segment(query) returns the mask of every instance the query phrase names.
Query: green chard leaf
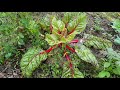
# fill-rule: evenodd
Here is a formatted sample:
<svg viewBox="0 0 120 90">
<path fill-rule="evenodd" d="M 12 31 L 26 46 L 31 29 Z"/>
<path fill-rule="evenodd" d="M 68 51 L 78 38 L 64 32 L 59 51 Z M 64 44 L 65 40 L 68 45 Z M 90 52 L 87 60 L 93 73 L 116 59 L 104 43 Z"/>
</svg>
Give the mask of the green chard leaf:
<svg viewBox="0 0 120 90">
<path fill-rule="evenodd" d="M 63 21 L 59 20 L 58 20 L 54 17 L 52 20 L 52 26 L 54 31 L 58 32 L 58 30 L 61 31 L 63 31 L 65 27 L 65 25 Z"/>
<path fill-rule="evenodd" d="M 120 58 L 120 53 L 117 53 L 117 52 L 112 49 L 114 48 L 107 48 L 107 50 L 108 56 L 107 54 L 108 59 L 112 60 L 116 60 L 117 61 L 118 60 L 119 62 Z"/>
<path fill-rule="evenodd" d="M 41 26 L 43 30 L 45 30 L 49 31 L 50 29 L 50 21 L 51 19 L 49 15 L 44 16 L 46 17 L 41 18 L 40 22 L 40 26 Z"/>
<path fill-rule="evenodd" d="M 86 46 L 82 45 L 78 46 L 80 47 L 76 46 L 75 48 L 76 52 L 79 57 L 80 58 L 84 61 L 85 61 L 94 65 L 98 67 L 99 65 L 98 64 L 98 60 L 97 62 L 96 58 Z"/>
<path fill-rule="evenodd" d="M 71 41 L 75 38 L 76 34 L 79 34 L 75 31 L 74 32 L 68 35 L 66 39 L 68 43 L 69 42 Z"/>
<path fill-rule="evenodd" d="M 70 31 L 74 30 L 78 32 L 79 34 L 86 28 L 87 20 L 86 13 L 78 13 L 76 17 L 72 20 L 69 22 L 67 27 L 68 31 Z"/>
<path fill-rule="evenodd" d="M 50 44 L 48 45 L 52 45 L 51 46 L 59 43 L 58 37 L 54 34 L 46 34 L 46 38 L 44 39 Z"/>
<path fill-rule="evenodd" d="M 88 46 L 86 47 L 91 47 L 92 46 L 97 49 L 106 49 L 112 47 L 112 42 L 108 40 L 100 38 L 101 37 L 97 37 L 89 34 L 85 34 L 85 37 L 87 37 L 85 42 L 84 45 Z"/>
<path fill-rule="evenodd" d="M 66 24 L 68 24 L 73 17 L 73 12 L 67 12 L 65 13 L 64 14 L 64 18 L 63 16 L 62 21 Z"/>
<path fill-rule="evenodd" d="M 78 68 L 73 67 L 74 73 L 73 77 L 72 76 L 71 69 L 70 71 L 69 65 L 65 64 L 64 63 L 63 69 L 62 78 L 80 78 L 84 78 L 84 75 L 80 72 Z"/>
<path fill-rule="evenodd" d="M 24 54 L 21 60 L 20 65 L 22 72 L 22 74 L 26 77 L 31 77 L 32 74 L 35 69 L 38 68 L 42 61 L 46 60 L 47 56 L 46 52 L 45 54 L 38 54 L 41 53 L 39 52 L 43 50 L 36 48 L 32 48 L 28 50 L 27 53 Z"/>
</svg>

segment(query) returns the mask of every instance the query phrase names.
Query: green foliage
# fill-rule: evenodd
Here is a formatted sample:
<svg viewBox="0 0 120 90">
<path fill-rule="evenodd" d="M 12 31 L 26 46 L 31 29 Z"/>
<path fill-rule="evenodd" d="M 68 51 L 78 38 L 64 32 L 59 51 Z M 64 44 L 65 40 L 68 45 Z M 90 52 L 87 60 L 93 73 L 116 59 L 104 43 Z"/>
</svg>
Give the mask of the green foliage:
<svg viewBox="0 0 120 90">
<path fill-rule="evenodd" d="M 98 62 L 96 58 L 86 46 L 82 45 L 80 45 L 80 46 L 75 48 L 77 55 L 83 60 L 96 66 L 98 66 Z"/>
<path fill-rule="evenodd" d="M 60 43 L 56 35 L 55 34 L 51 34 L 50 36 L 50 34 L 46 34 L 46 38 L 45 39 L 49 44 L 49 45 L 53 46 L 51 45 L 55 45 L 59 43 Z"/>
<path fill-rule="evenodd" d="M 97 37 L 89 34 L 85 34 L 86 41 L 85 41 L 84 45 L 88 46 L 86 47 L 91 47 L 92 46 L 97 49 L 104 49 L 112 47 L 112 42 L 108 40 L 100 38 L 101 37 Z"/>
<path fill-rule="evenodd" d="M 65 63 L 67 64 L 64 64 L 63 69 L 62 78 L 71 78 L 71 77 L 74 78 L 84 78 L 84 76 L 79 70 L 79 69 L 74 67 L 74 69 L 73 67 L 74 73 L 73 77 L 72 77 L 72 73 L 69 67 L 68 66 L 70 65 L 66 65 L 69 63 Z"/>
<path fill-rule="evenodd" d="M 118 19 L 114 20 L 113 23 L 112 28 L 114 28 L 116 32 L 120 33 L 120 20 Z"/>
<path fill-rule="evenodd" d="M 108 56 L 107 54 L 108 59 L 113 60 L 118 60 L 119 62 L 120 58 L 120 53 L 118 53 L 111 48 L 108 48 L 107 50 L 108 54 Z"/>
<path fill-rule="evenodd" d="M 1 54 L 0 61 L 2 63 L 9 58 L 13 56 L 18 52 L 17 48 L 22 48 L 26 43 L 30 42 L 30 39 L 32 39 L 32 44 L 37 46 L 41 46 L 41 49 L 44 45 L 46 47 L 45 45 L 46 41 L 41 38 L 40 35 L 41 35 L 39 31 L 40 28 L 37 21 L 34 20 L 32 16 L 32 13 L 28 12 L 1 12 L 0 15 L 0 23 L 1 21 L 0 28 L 0 46 L 2 49 L 0 51 Z"/>
<path fill-rule="evenodd" d="M 27 34 L 26 37 L 28 37 L 27 40 L 30 39 L 32 39 L 32 44 L 38 46 L 43 47 L 46 42 L 45 41 L 44 39 L 43 41 L 44 37 L 43 39 L 44 35 L 41 34 L 40 29 L 41 28 L 38 21 L 34 20 L 34 19 L 31 13 L 29 14 L 26 15 L 28 16 L 24 15 L 24 16 L 20 14 L 21 20 L 20 18 L 20 22 L 19 22 L 21 27 L 23 27 L 26 34 Z"/>
<path fill-rule="evenodd" d="M 107 63 L 106 60 L 103 64 L 104 67 L 101 72 L 100 71 L 98 77 L 102 78 L 103 77 L 109 77 L 113 74 L 120 75 L 120 53 L 118 53 L 111 48 L 108 48 L 107 51 L 107 59 L 106 57 Z"/>
<path fill-rule="evenodd" d="M 74 29 L 76 30 L 74 31 L 76 31 L 80 34 L 86 27 L 87 21 L 86 17 L 87 19 L 86 14 L 87 13 L 75 13 L 73 16 L 74 16 L 76 17 L 72 18 L 70 22 L 69 21 L 67 29 L 70 31 Z M 76 14 L 78 15 L 75 16 L 75 14 Z"/>
<path fill-rule="evenodd" d="M 114 70 L 113 68 L 113 73 L 117 75 L 120 75 L 120 67 L 118 65 Z"/>
<path fill-rule="evenodd" d="M 51 65 L 52 74 L 54 78 L 60 78 L 60 77 L 62 73 L 62 69 L 59 64 L 55 63 L 56 64 Z"/>
<path fill-rule="evenodd" d="M 117 38 L 114 39 L 114 43 L 117 45 L 120 45 L 120 37 L 118 35 Z"/>
<path fill-rule="evenodd" d="M 116 33 L 104 31 L 100 24 L 100 18 L 96 17 L 94 24 L 95 24 L 93 28 L 97 31 L 102 30 L 102 32 L 105 32 L 106 36 L 111 35 L 111 37 L 107 37 L 111 40 L 110 41 L 106 39 L 95 36 L 89 34 L 85 34 L 81 33 L 85 30 L 87 23 L 87 17 L 86 13 L 80 12 L 66 12 L 62 18 L 55 15 L 51 15 L 47 14 L 46 16 L 42 17 L 37 17 L 36 20 L 32 12 L 1 12 L 0 15 L 0 64 L 4 63 L 5 60 L 18 60 L 15 58 L 17 58 L 21 59 L 20 63 L 20 67 L 22 72 L 23 77 L 31 77 L 36 69 L 39 68 L 40 72 L 38 76 L 39 77 L 70 78 L 83 78 L 86 76 L 95 76 L 95 72 L 96 72 L 100 71 L 97 76 L 97 77 L 101 78 L 108 77 L 106 78 L 111 77 L 114 75 L 120 76 L 120 53 L 112 49 L 112 42 L 110 42 L 114 39 L 114 44 L 119 45 L 120 45 L 120 40 L 119 36 L 120 28 L 119 26 L 120 22 L 119 18 L 113 21 L 113 24 L 111 29 L 113 28 L 118 33 L 117 38 L 113 38 L 113 34 L 117 34 Z M 102 62 L 99 60 L 99 56 L 93 54 L 93 53 L 97 54 L 98 51 L 99 50 L 107 50 L 107 54 L 103 55 L 106 57 L 102 58 L 106 61 Z M 88 73 L 86 73 L 86 67 L 90 68 L 87 70 L 90 70 L 92 66 L 94 69 L 94 66 L 98 67 L 99 66 L 101 68 L 96 68 L 91 75 Z M 80 39 L 76 39 L 76 35 L 80 35 Z M 83 69 L 80 67 L 84 66 L 85 68 Z M 86 61 L 86 65 L 81 65 L 85 63 Z M 34 48 L 28 48 L 32 46 Z M 26 52 L 25 54 L 25 50 L 29 50 Z M 87 28 L 85 32 L 89 29 Z M 96 52 L 93 50 L 97 50 L 97 52 Z M 98 53 L 99 54 L 98 55 L 102 53 Z M 113 18 L 108 18 L 111 19 Z M 51 46 L 50 48 L 48 47 Z M 91 48 L 92 50 L 89 49 Z"/>
<path fill-rule="evenodd" d="M 21 60 L 20 65 L 22 72 L 22 74 L 26 77 L 30 77 L 31 76 L 33 71 L 37 68 L 38 68 L 42 61 L 46 60 L 47 56 L 46 54 L 39 54 L 39 52 L 43 50 L 36 48 L 32 48 L 28 50 L 27 53 L 26 52 Z"/>
<path fill-rule="evenodd" d="M 108 68 L 110 66 L 110 62 L 105 62 L 104 64 L 104 68 Z"/>
<path fill-rule="evenodd" d="M 51 23 L 51 21 L 53 17 L 53 16 L 48 14 L 44 17 L 41 17 L 40 22 L 39 23 L 42 29 L 49 32 L 50 27 Z"/>
<path fill-rule="evenodd" d="M 77 77 L 81 78 L 85 77 L 83 75 L 78 68 L 77 65 L 79 65 L 79 62 L 71 60 L 69 56 L 67 51 L 66 50 L 67 49 L 71 50 L 72 52 L 76 52 L 80 60 L 78 61 L 82 60 L 92 64 L 97 67 L 99 67 L 98 62 L 96 58 L 93 54 L 88 47 L 92 47 L 92 46 L 96 49 L 101 49 L 105 50 L 105 49 L 113 47 L 111 41 L 91 35 L 87 34 L 83 34 L 86 36 L 84 36 L 85 40 L 83 38 L 83 42 L 79 42 L 82 43 L 84 43 L 77 46 L 75 46 L 75 50 L 67 45 L 74 39 L 76 35 L 81 33 L 84 29 L 85 30 L 87 22 L 87 18 L 86 13 L 72 12 L 66 12 L 63 17 L 62 19 L 58 19 L 56 16 L 52 15 L 46 15 L 45 17 L 41 18 L 41 20 L 39 23 L 41 27 L 41 30 L 46 31 L 45 35 L 45 39 L 50 46 L 52 46 L 47 51 L 46 49 L 44 54 L 51 52 L 52 50 L 57 48 L 59 46 L 59 48 L 61 48 L 63 54 L 68 61 L 66 62 L 60 59 L 52 59 L 52 61 L 50 59 L 50 62 L 53 62 L 50 66 L 51 66 L 52 72 L 53 77 L 61 77 L 62 74 L 62 77 Z M 35 28 L 37 23 L 33 22 L 30 24 L 29 24 L 30 22 L 27 23 L 28 27 L 25 27 L 29 30 L 31 30 L 32 29 L 28 28 L 29 26 L 30 25 L 31 25 L 31 27 Z M 109 77 L 110 76 L 107 71 L 105 71 L 101 73 L 103 73 L 103 76 L 98 76 L 101 77 L 105 77 L 105 76 Z M 106 68 L 110 67 L 111 64 L 108 62 L 107 61 L 104 65 L 104 68 Z M 64 65 L 61 66 L 61 62 L 64 63 Z M 66 64 L 65 63 L 69 62 L 70 63 Z M 31 73 L 31 75 L 33 71 L 32 69 Z M 59 45 L 61 45 L 62 43 L 62 46 Z M 58 53 L 60 52 L 55 52 Z M 53 54 L 52 52 L 51 54 Z M 57 58 L 56 56 L 55 58 Z M 76 41 L 77 43 L 77 40 Z M 65 53 L 64 51 L 65 50 Z M 62 55 L 61 56 L 62 58 Z M 61 61 L 58 61 L 59 60 Z"/>
<path fill-rule="evenodd" d="M 46 34 L 46 41 L 50 44 L 48 45 L 52 45 L 50 46 L 60 43 L 67 43 L 74 39 L 75 35 L 81 32 L 85 29 L 86 25 L 86 15 L 87 14 L 83 13 L 84 14 L 81 13 L 77 14 L 77 15 L 76 19 L 71 20 L 68 24 L 67 28 L 65 28 L 65 23 L 63 23 L 67 21 L 62 22 L 64 21 L 58 20 L 57 21 L 56 17 L 53 17 L 51 21 L 52 27 L 53 27 L 52 34 Z M 70 31 L 74 30 L 74 29 L 76 30 L 74 31 L 75 32 L 67 36 L 69 30 Z M 62 34 L 58 34 L 58 31 L 63 32 L 64 35 L 62 37 Z M 63 20 L 66 18 L 68 17 L 64 17 Z M 44 27 L 46 25 L 44 22 Z M 50 25 L 49 26 L 50 28 Z"/>
<path fill-rule="evenodd" d="M 41 71 L 39 73 L 37 72 L 37 76 L 35 78 L 37 77 L 37 78 L 49 78 L 49 77 L 52 77 L 50 76 L 51 74 L 50 73 L 52 72 L 50 71 L 50 65 L 47 64 L 44 64 L 44 63 L 41 64 L 40 65 L 39 67 L 40 69 L 37 69 Z M 36 71 L 37 71 L 37 70 Z"/>
<path fill-rule="evenodd" d="M 6 12 L 1 12 L 0 15 L 0 23 L 1 21 L 0 28 L 0 48 L 1 46 L 2 50 L 0 50 L 1 55 L 0 56 L 0 62 L 2 63 L 6 60 L 11 57 L 17 52 L 16 48 L 17 44 L 19 46 L 24 44 L 24 36 L 19 32 L 18 31 L 18 24 L 17 20 L 19 19 L 17 15 L 17 12 L 8 12 L 4 13 Z"/>
<path fill-rule="evenodd" d="M 100 78 L 105 78 L 105 77 L 109 78 L 110 77 L 110 73 L 106 71 L 101 71 L 98 76 Z"/>
<path fill-rule="evenodd" d="M 95 31 L 100 31 L 104 30 L 100 25 L 101 19 L 99 17 L 95 17 L 95 21 L 93 22 L 95 22 L 94 26 L 93 26 Z"/>
<path fill-rule="evenodd" d="M 63 44 L 62 49 L 63 51 L 63 46 L 68 43 L 72 41 L 70 40 L 73 40 L 76 35 L 76 34 L 80 33 L 85 29 L 86 25 L 86 14 L 84 13 L 74 13 L 73 18 L 71 18 L 71 19 L 67 26 L 66 27 L 65 19 L 66 15 L 62 20 L 59 20 L 54 16 L 47 15 L 46 17 L 41 19 L 40 24 L 40 25 L 44 31 L 45 30 L 48 31 L 46 35 L 45 34 L 45 39 L 51 47 L 52 46 L 57 45 L 61 43 Z M 39 58 L 35 55 L 36 54 L 38 53 L 36 50 L 36 53 L 34 52 L 35 53 L 33 55 L 29 55 L 29 53 L 32 54 L 35 49 L 32 50 L 29 50 L 23 57 L 21 61 L 21 68 L 23 75 L 29 77 L 31 76 L 33 71 L 37 68 L 40 63 Z M 24 23 L 25 28 L 31 31 L 32 30 L 36 27 L 33 26 L 36 26 L 35 22 L 31 22 L 30 24 L 30 20 L 28 23 L 28 20 L 22 20 L 23 25 Z M 54 77 L 58 77 L 58 73 L 59 74 L 61 73 L 61 69 L 60 71 L 58 70 L 59 66 L 59 64 L 57 63 L 53 63 L 55 64 L 51 66 L 51 68 L 53 71 L 52 73 Z M 73 69 L 75 70 L 74 77 L 82 77 L 81 76 L 82 73 L 77 69 Z M 54 49 L 53 47 L 48 48 L 50 49 L 44 51 L 45 53 L 39 55 L 43 55 L 50 52 L 50 51 Z M 35 63 L 36 61 L 37 60 L 38 63 Z M 67 60 L 68 59 L 67 57 L 69 56 L 66 56 Z M 40 60 L 42 60 L 41 58 Z M 24 64 L 25 62 L 25 66 Z M 32 28 L 29 28 L 30 27 Z M 70 47 L 69 48 L 70 50 Z M 29 56 L 31 57 L 28 57 Z M 71 60 L 70 61 L 71 63 Z M 71 69 L 70 70 L 71 72 Z M 72 74 L 73 76 L 73 73 Z M 80 76 L 79 75 L 80 73 Z"/>
<path fill-rule="evenodd" d="M 113 63 L 113 67 L 112 65 L 113 69 L 112 67 L 112 72 L 117 75 L 120 75 L 120 71 L 119 73 L 120 69 L 120 53 L 118 53 L 111 48 L 109 48 L 108 51 L 108 59 L 110 59 Z"/>
</svg>

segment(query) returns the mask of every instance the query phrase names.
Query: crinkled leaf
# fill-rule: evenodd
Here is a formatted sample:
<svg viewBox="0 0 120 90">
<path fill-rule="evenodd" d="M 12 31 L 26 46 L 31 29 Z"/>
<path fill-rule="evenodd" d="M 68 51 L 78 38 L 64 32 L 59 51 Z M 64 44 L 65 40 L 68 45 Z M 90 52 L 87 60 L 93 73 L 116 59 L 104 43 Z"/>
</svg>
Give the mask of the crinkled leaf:
<svg viewBox="0 0 120 90">
<path fill-rule="evenodd" d="M 40 25 L 42 29 L 47 31 L 50 32 L 52 31 L 50 29 L 52 28 L 50 28 L 52 24 L 52 20 L 54 16 L 55 15 L 51 15 L 47 14 L 46 16 L 41 18 L 40 23 Z"/>
<path fill-rule="evenodd" d="M 88 47 L 91 47 L 92 46 L 97 49 L 104 49 L 112 47 L 112 42 L 106 39 L 103 39 L 99 37 L 94 36 L 89 34 L 85 34 L 86 40 L 84 44 L 85 45 Z"/>
<path fill-rule="evenodd" d="M 57 32 L 59 29 L 59 31 L 63 31 L 65 27 L 65 24 L 60 20 L 58 20 L 54 17 L 52 20 L 52 22 L 53 30 Z"/>
<path fill-rule="evenodd" d="M 63 36 L 62 38 L 61 36 L 61 41 L 62 43 L 66 43 L 67 41 L 67 39 Z"/>
<path fill-rule="evenodd" d="M 51 46 L 59 43 L 58 37 L 54 34 L 46 34 L 46 38 L 44 39 L 50 44 L 48 45 L 52 45 Z"/>
<path fill-rule="evenodd" d="M 52 24 L 53 30 L 57 32 L 58 30 L 58 26 L 57 22 L 58 22 L 56 18 L 54 17 L 52 20 Z"/>
<path fill-rule="evenodd" d="M 65 24 L 60 20 L 59 19 L 57 23 L 59 27 L 60 32 L 61 31 L 63 31 L 65 27 Z"/>
<path fill-rule="evenodd" d="M 82 72 L 80 72 L 78 68 L 74 68 L 75 73 L 74 74 L 74 78 L 84 78 L 84 74 L 83 76 Z"/>
<path fill-rule="evenodd" d="M 42 61 L 43 61 L 47 58 L 47 54 L 39 54 L 39 52 L 43 50 L 36 48 L 32 48 L 28 50 L 23 56 L 21 60 L 20 65 L 22 72 L 22 74 L 26 77 L 31 77 L 32 74 L 35 69 L 38 68 Z"/>
<path fill-rule="evenodd" d="M 98 60 L 97 62 L 96 58 L 91 52 L 88 48 L 83 45 L 78 46 L 80 47 L 76 46 L 75 48 L 76 52 L 80 59 L 81 58 L 83 60 L 96 66 L 98 66 Z"/>
<path fill-rule="evenodd" d="M 120 53 L 118 53 L 111 48 L 107 48 L 107 50 L 108 56 L 107 54 L 108 59 L 113 60 L 120 60 Z"/>
<path fill-rule="evenodd" d="M 64 64 L 62 76 L 62 78 L 72 78 L 72 73 L 69 67 L 69 65 L 65 64 Z M 73 66 L 74 73 L 73 78 L 84 78 L 84 75 L 80 72 L 78 68 L 74 68 Z"/>
<path fill-rule="evenodd" d="M 74 32 L 67 36 L 66 40 L 68 41 L 66 42 L 69 42 L 73 40 L 76 35 L 77 34 L 78 34 L 75 30 Z"/>
<path fill-rule="evenodd" d="M 73 15 L 74 17 L 73 12 L 68 12 L 64 13 L 64 18 L 63 16 L 62 20 L 65 24 L 70 23 L 68 22 L 72 19 Z"/>
<path fill-rule="evenodd" d="M 80 33 L 86 28 L 87 20 L 86 13 L 78 13 L 76 17 L 68 23 L 68 25 L 67 29 L 70 31 L 74 30 Z"/>
<path fill-rule="evenodd" d="M 74 32 L 70 34 L 66 37 L 64 37 L 60 38 L 60 39 L 62 43 L 68 43 L 72 41 L 75 37 L 77 33 L 75 30 Z"/>
<path fill-rule="evenodd" d="M 42 29 L 47 30 L 49 31 L 50 29 L 50 21 L 51 19 L 49 15 L 44 16 L 46 17 L 41 18 L 40 23 L 40 24 L 42 28 Z"/>
</svg>

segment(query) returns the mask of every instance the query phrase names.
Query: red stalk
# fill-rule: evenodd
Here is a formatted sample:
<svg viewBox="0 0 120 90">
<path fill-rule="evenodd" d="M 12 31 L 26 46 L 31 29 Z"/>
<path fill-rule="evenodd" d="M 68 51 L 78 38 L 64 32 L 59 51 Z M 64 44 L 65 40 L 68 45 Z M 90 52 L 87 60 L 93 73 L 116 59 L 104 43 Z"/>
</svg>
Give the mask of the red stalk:
<svg viewBox="0 0 120 90">
<path fill-rule="evenodd" d="M 80 40 L 77 39 L 75 39 L 70 42 L 71 43 L 76 43 Z"/>
<path fill-rule="evenodd" d="M 65 54 L 67 60 L 70 61 L 70 58 L 67 54 L 66 52 L 66 56 Z"/>
<path fill-rule="evenodd" d="M 76 28 L 78 25 L 78 23 L 72 31 L 71 29 L 71 33 L 70 31 L 68 35 L 74 32 Z"/>
<path fill-rule="evenodd" d="M 68 33 L 68 35 L 74 32 L 76 30 L 74 29 L 72 30 Z"/>
<path fill-rule="evenodd" d="M 45 50 L 46 53 L 48 53 L 53 50 L 53 47 L 48 48 L 50 49 Z"/>
<path fill-rule="evenodd" d="M 61 34 L 60 30 L 59 32 L 58 30 L 58 34 Z"/>
<path fill-rule="evenodd" d="M 69 63 L 69 66 L 72 73 L 72 78 L 74 74 L 73 66 L 69 56 L 66 52 L 65 55 L 65 56 Z"/>
<path fill-rule="evenodd" d="M 75 52 L 75 49 L 71 48 L 70 46 L 66 45 L 66 48 L 73 52 Z"/>
<path fill-rule="evenodd" d="M 56 45 L 52 47 L 51 47 L 48 49 L 42 52 L 39 53 L 41 54 L 48 53 L 54 49 Z"/>
<path fill-rule="evenodd" d="M 60 43 L 59 42 L 58 47 L 62 47 L 62 43 Z"/>
<path fill-rule="evenodd" d="M 53 28 L 51 23 L 50 26 L 50 30 L 52 33 Z"/>
</svg>

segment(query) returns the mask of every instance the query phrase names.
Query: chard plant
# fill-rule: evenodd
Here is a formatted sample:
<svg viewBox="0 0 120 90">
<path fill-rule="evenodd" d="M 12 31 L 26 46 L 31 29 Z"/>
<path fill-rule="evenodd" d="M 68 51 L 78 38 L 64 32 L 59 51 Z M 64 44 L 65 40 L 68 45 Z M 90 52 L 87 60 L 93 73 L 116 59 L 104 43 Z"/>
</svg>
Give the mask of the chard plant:
<svg viewBox="0 0 120 90">
<path fill-rule="evenodd" d="M 105 49 L 109 47 L 112 47 L 112 43 L 108 40 L 104 39 L 88 34 L 84 34 L 84 37 L 80 39 L 77 39 L 75 38 L 77 34 L 79 34 L 85 30 L 87 23 L 87 17 L 86 13 L 76 12 L 66 12 L 62 18 L 58 18 L 55 16 L 47 15 L 41 19 L 40 24 L 41 28 L 47 32 L 45 35 L 45 39 L 49 45 L 50 46 L 47 50 L 43 50 L 40 48 L 33 47 L 28 50 L 27 53 L 24 54 L 21 60 L 20 65 L 22 72 L 22 74 L 26 77 L 31 77 L 34 70 L 39 67 L 42 63 L 44 61 L 49 57 L 49 53 L 57 48 L 61 48 L 59 49 L 62 50 L 63 54 L 63 57 L 60 57 L 64 59 L 64 56 L 66 59 L 63 64 L 61 78 L 81 78 L 85 77 L 83 75 L 77 67 L 76 61 L 71 59 L 69 54 L 71 54 L 68 52 L 75 53 L 79 58 L 79 60 L 82 60 L 92 64 L 97 67 L 99 66 L 96 58 L 90 49 L 86 47 L 93 47 L 97 49 Z M 75 45 L 70 45 L 73 44 Z M 57 53 L 59 53 L 58 51 Z"/>
</svg>

